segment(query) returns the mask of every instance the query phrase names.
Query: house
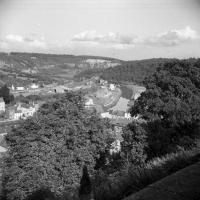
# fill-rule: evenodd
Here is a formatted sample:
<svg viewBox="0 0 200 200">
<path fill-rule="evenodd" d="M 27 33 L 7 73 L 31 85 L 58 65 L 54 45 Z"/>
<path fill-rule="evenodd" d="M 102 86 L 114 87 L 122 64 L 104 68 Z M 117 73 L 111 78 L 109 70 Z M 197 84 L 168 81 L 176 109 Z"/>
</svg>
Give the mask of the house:
<svg viewBox="0 0 200 200">
<path fill-rule="evenodd" d="M 29 87 L 32 89 L 38 89 L 39 87 L 40 86 L 34 83 Z"/>
<path fill-rule="evenodd" d="M 26 89 L 22 86 L 18 86 L 17 85 L 16 90 L 21 91 L 25 90 Z"/>
<path fill-rule="evenodd" d="M 85 106 L 87 107 L 95 105 L 94 104 L 93 100 L 94 99 L 90 98 L 86 101 Z"/>
<path fill-rule="evenodd" d="M 113 90 L 111 91 L 115 90 L 116 86 L 114 84 L 110 84 L 109 88 L 111 89 L 109 90 Z"/>
<path fill-rule="evenodd" d="M 3 99 L 4 98 L 0 98 L 0 113 L 5 112 L 5 103 Z"/>
<path fill-rule="evenodd" d="M 101 117 L 103 118 L 107 118 L 111 119 L 112 117 L 112 115 L 108 112 L 103 112 L 105 113 L 101 113 Z"/>
<path fill-rule="evenodd" d="M 13 120 L 25 119 L 29 117 L 33 116 L 34 113 L 38 110 L 39 106 L 39 104 L 31 105 L 23 104 L 19 103 L 18 105 L 13 108 L 9 110 L 9 118 Z"/>
<path fill-rule="evenodd" d="M 131 119 L 131 117 L 130 113 L 125 113 L 125 116 L 123 116 L 127 119 Z"/>
</svg>

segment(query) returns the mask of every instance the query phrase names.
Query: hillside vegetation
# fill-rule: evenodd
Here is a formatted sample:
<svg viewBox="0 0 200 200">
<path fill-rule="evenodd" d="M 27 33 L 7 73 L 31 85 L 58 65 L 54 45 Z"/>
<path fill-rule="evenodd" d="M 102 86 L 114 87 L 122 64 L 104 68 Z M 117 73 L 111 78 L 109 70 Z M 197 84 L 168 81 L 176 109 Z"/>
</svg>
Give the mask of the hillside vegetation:
<svg viewBox="0 0 200 200">
<path fill-rule="evenodd" d="M 132 61 L 124 61 L 120 63 L 122 64 L 113 68 L 101 69 L 88 69 L 81 72 L 75 76 L 78 79 L 86 78 L 90 78 L 93 76 L 99 75 L 102 78 L 109 81 L 117 83 L 125 83 L 123 82 L 133 83 L 141 85 L 145 77 L 151 75 L 155 72 L 157 68 L 164 65 L 167 61 L 173 60 L 175 59 L 168 59 L 159 58 L 155 59 L 151 59 Z"/>
<path fill-rule="evenodd" d="M 42 82 L 47 83 L 54 81 L 60 81 L 68 79 L 72 79 L 75 74 L 79 73 L 84 70 L 89 69 L 95 69 L 112 67 L 121 64 L 119 63 L 123 62 L 117 59 L 103 57 L 89 56 L 60 55 L 52 54 L 30 53 L 21 53 L 13 52 L 9 54 L 5 53 L 0 53 L 0 80 L 1 78 L 0 84 L 8 83 L 8 85 L 12 83 L 21 84 L 26 84 L 31 81 L 38 81 Z"/>
</svg>

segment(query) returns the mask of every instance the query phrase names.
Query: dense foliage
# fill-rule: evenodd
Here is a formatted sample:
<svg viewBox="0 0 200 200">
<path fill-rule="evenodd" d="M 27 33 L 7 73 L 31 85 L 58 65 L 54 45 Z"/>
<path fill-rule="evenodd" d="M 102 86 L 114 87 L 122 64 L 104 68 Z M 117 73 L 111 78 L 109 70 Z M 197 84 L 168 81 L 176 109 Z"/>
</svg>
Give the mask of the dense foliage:
<svg viewBox="0 0 200 200">
<path fill-rule="evenodd" d="M 37 114 L 33 117 L 21 122 L 17 127 L 13 128 L 12 132 L 6 137 L 9 148 L 8 158 L 5 161 L 4 180 L 3 185 L 8 200 L 20 199 L 21 200 L 25 199 L 28 195 L 37 190 L 44 187 L 48 187 L 53 192 L 58 195 L 79 185 L 82 172 L 82 168 L 84 165 L 88 166 L 88 170 L 91 172 L 95 165 L 96 161 L 108 146 L 110 139 L 108 131 L 109 125 L 106 121 L 99 118 L 95 113 L 91 114 L 88 113 L 84 106 L 84 100 L 81 94 L 77 93 L 68 92 L 59 96 L 54 100 L 50 101 L 42 105 Z"/>
<path fill-rule="evenodd" d="M 168 59 L 150 59 L 146 60 L 136 61 L 131 61 L 125 62 L 121 65 L 113 68 L 106 69 L 101 76 L 103 79 L 119 83 L 122 82 L 129 82 L 141 84 L 146 76 L 152 75 L 156 70 L 156 68 L 164 64 L 167 60 Z"/>
<path fill-rule="evenodd" d="M 88 69 L 83 71 L 78 74 L 74 75 L 77 80 L 80 80 L 84 78 L 90 78 L 93 76 L 99 76 L 103 79 L 113 82 L 118 83 L 130 82 L 132 83 L 141 84 L 146 76 L 152 75 L 156 70 L 157 67 L 161 66 L 165 63 L 171 59 L 163 59 L 160 58 L 156 59 L 152 59 L 133 61 L 124 61 L 120 63 L 122 64 L 117 66 L 104 69 Z"/>
<path fill-rule="evenodd" d="M 135 193 L 160 180 L 165 177 L 177 172 L 177 171 L 195 163 L 199 162 L 200 158 L 200 148 L 195 148 L 188 151 L 183 150 L 160 157 L 157 157 L 145 163 L 145 165 L 136 167 L 135 165 L 128 165 L 127 167 L 123 168 L 116 173 L 112 176 L 107 176 L 105 174 L 103 180 L 96 190 L 95 200 L 117 200 L 126 199 L 126 197 Z M 130 199 L 130 197 L 127 198 Z"/>
<path fill-rule="evenodd" d="M 122 138 L 123 136 L 123 140 L 121 144 L 122 148 L 122 156 L 125 162 L 130 163 L 131 163 L 136 166 L 140 165 L 144 163 L 146 159 L 146 154 L 145 150 L 147 146 L 146 137 L 147 139 L 147 134 L 145 128 L 140 125 L 140 124 L 134 122 L 129 124 L 124 128 Z"/>
<path fill-rule="evenodd" d="M 151 148 L 149 153 L 156 155 L 159 153 L 163 154 L 172 151 L 179 146 L 183 146 L 187 148 L 194 144 L 196 137 L 199 137 L 200 129 L 199 130 L 200 124 L 200 59 L 190 59 L 188 60 L 175 60 L 167 63 L 162 67 L 158 68 L 156 72 L 145 80 L 144 84 L 147 90 L 139 97 L 131 111 L 132 116 L 140 114 L 143 118 L 148 121 L 149 129 L 149 144 Z"/>
</svg>

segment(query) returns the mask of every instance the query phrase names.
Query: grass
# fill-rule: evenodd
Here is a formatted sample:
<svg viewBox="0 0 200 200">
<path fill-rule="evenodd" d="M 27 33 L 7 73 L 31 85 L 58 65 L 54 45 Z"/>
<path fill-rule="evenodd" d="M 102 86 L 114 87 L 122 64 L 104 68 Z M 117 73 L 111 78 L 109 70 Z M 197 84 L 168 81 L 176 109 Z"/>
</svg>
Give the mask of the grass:
<svg viewBox="0 0 200 200">
<path fill-rule="evenodd" d="M 200 159 L 200 148 L 195 148 L 188 151 L 184 150 L 174 153 L 169 154 L 160 158 L 156 158 L 150 161 L 143 166 L 136 168 L 133 166 L 128 166 L 121 170 L 121 172 L 114 176 L 106 178 L 101 183 L 98 187 L 95 187 L 95 200 L 119 200 L 124 198 L 132 194 L 161 179 L 183 168 L 199 161 Z"/>
</svg>

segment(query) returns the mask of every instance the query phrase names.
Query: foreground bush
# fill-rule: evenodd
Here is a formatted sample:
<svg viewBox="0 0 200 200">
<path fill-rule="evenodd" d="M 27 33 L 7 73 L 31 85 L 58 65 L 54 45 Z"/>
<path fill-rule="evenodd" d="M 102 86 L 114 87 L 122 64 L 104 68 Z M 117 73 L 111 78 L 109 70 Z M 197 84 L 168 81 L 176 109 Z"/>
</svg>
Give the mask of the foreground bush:
<svg viewBox="0 0 200 200">
<path fill-rule="evenodd" d="M 100 176 L 101 180 L 98 175 L 97 180 L 99 180 L 99 186 L 96 186 L 95 191 L 95 200 L 120 200 L 129 195 L 138 191 L 142 189 L 148 185 L 153 183 L 179 170 L 200 160 L 200 147 L 188 151 L 182 150 L 178 152 L 165 155 L 165 156 L 156 158 L 150 161 L 143 167 L 135 167 L 135 165 L 130 166 L 126 166 L 118 173 L 109 177 L 104 174 Z"/>
</svg>

